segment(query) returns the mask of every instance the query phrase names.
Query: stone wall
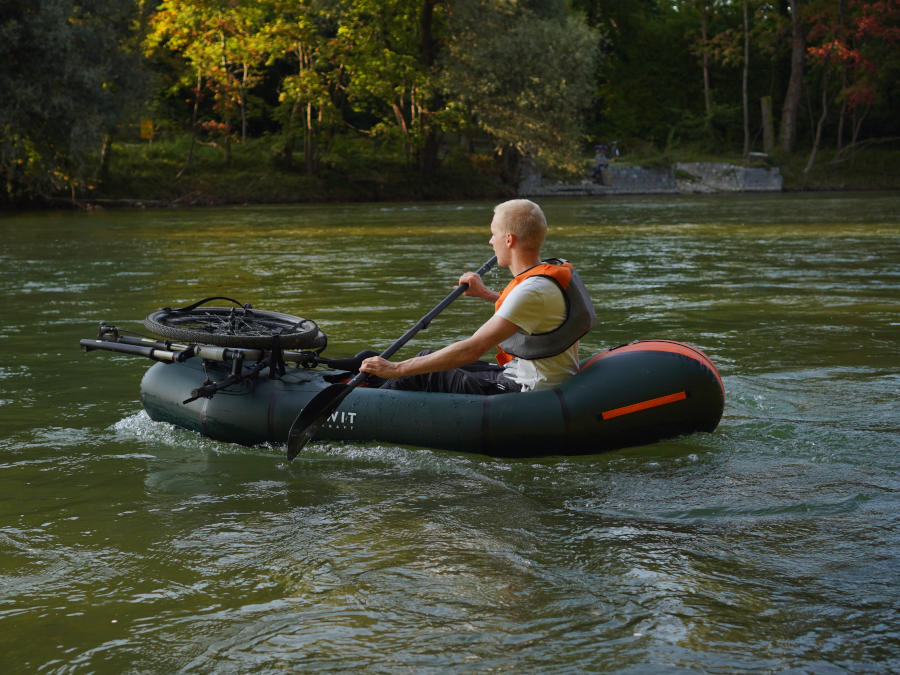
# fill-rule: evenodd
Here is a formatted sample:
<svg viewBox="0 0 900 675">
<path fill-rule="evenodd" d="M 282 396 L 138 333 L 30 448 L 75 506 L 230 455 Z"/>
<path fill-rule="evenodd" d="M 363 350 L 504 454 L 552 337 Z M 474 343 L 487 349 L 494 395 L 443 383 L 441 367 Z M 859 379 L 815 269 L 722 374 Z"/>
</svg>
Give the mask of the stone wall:
<svg viewBox="0 0 900 675">
<path fill-rule="evenodd" d="M 782 177 L 778 168 L 745 167 L 723 163 L 676 163 L 675 174 L 679 192 L 737 192 L 782 191 Z"/>
<path fill-rule="evenodd" d="M 518 187 L 518 195 L 524 197 L 563 196 L 593 196 L 623 194 L 666 194 L 740 192 L 778 192 L 782 190 L 782 178 L 779 168 L 745 167 L 729 163 L 676 163 L 673 167 L 657 168 L 612 164 L 602 171 L 601 181 L 585 179 L 578 183 L 545 182 L 533 164 L 524 172 Z"/>
</svg>

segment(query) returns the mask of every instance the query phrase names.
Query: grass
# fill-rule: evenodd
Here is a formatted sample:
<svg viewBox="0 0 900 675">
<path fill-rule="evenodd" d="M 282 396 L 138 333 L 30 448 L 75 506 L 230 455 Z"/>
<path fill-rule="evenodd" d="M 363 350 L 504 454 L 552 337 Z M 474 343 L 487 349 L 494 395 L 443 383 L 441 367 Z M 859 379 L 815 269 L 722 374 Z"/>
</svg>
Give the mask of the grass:
<svg viewBox="0 0 900 675">
<path fill-rule="evenodd" d="M 514 186 L 502 182 L 497 165 L 489 155 L 448 154 L 435 175 L 428 177 L 399 159 L 390 148 L 379 148 L 370 139 L 339 139 L 321 158 L 317 175 L 307 175 L 302 167 L 302 155 L 295 155 L 293 167 L 286 167 L 276 156 L 277 140 L 266 137 L 233 144 L 230 163 L 222 147 L 208 144 L 195 144 L 193 161 L 182 177 L 178 177 L 189 151 L 188 137 L 146 142 L 120 143 L 114 146 L 108 177 L 92 192 L 91 199 L 99 201 L 175 203 L 189 205 L 236 203 L 274 203 L 503 198 L 514 196 Z M 787 155 L 778 153 L 746 161 L 739 155 L 716 155 L 692 146 L 670 146 L 663 152 L 648 144 L 625 146 L 619 163 L 664 168 L 679 162 L 715 161 L 751 166 L 779 166 L 786 190 L 900 189 L 900 143 L 889 144 L 863 146 L 846 159 L 836 158 L 833 148 L 822 149 L 811 172 L 804 172 L 809 151 Z M 580 181 L 584 176 L 558 176 L 548 172 L 544 179 Z M 593 162 L 585 156 L 585 176 Z"/>
<path fill-rule="evenodd" d="M 186 204 L 239 203 L 276 203 L 480 198 L 502 196 L 511 192 L 492 172 L 490 161 L 478 156 L 447 158 L 435 176 L 427 177 L 387 154 L 372 154 L 371 143 L 365 153 L 351 145 L 322 156 L 316 175 L 307 175 L 302 166 L 303 155 L 295 155 L 292 166 L 288 167 L 276 157 L 276 143 L 268 137 L 232 144 L 230 162 L 220 145 L 195 144 L 191 166 L 178 178 L 189 153 L 189 138 L 180 138 L 154 142 L 122 143 L 114 145 L 108 176 L 92 194 L 92 199 L 101 200 L 176 202 Z"/>
<path fill-rule="evenodd" d="M 782 158 L 781 167 L 786 190 L 848 190 L 871 189 L 900 189 L 900 143 L 894 142 L 893 148 L 887 145 L 872 145 L 862 148 L 847 157 L 837 157 L 835 152 L 831 147 L 819 151 L 813 168 L 807 173 L 805 169 L 808 159 L 808 153 L 803 154 L 799 153 L 788 158 Z"/>
</svg>

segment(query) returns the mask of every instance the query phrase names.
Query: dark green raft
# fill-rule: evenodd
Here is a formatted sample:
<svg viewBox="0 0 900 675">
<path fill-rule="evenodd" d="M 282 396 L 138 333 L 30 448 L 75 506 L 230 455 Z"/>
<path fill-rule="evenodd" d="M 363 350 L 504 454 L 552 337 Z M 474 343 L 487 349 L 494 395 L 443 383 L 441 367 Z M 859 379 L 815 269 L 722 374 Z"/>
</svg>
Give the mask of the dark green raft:
<svg viewBox="0 0 900 675">
<path fill-rule="evenodd" d="M 368 441 L 431 447 L 509 457 L 593 453 L 716 428 L 724 409 L 724 388 L 715 366 L 702 351 L 681 342 L 651 339 L 609 349 L 582 362 L 580 372 L 557 388 L 535 392 L 482 396 L 395 391 L 361 386 L 343 387 L 335 408 L 328 407 L 307 429 L 308 439 L 323 441 Z M 374 351 L 341 360 L 322 357 L 328 339 L 313 320 L 253 308 L 230 298 L 215 297 L 179 309 L 163 308 L 145 318 L 145 328 L 162 338 L 146 338 L 101 322 L 96 339 L 80 340 L 84 351 L 105 350 L 142 356 L 161 362 L 150 367 L 141 383 L 141 401 L 152 420 L 171 423 L 218 440 L 249 445 L 285 443 L 298 414 L 316 395 L 340 382 L 362 382 L 357 375 L 360 360 Z M 463 289 L 459 287 L 381 355 L 389 354 L 427 323 Z M 235 307 L 208 306 L 213 300 L 227 300 Z"/>
<path fill-rule="evenodd" d="M 419 393 L 357 387 L 317 430 L 314 441 L 371 441 L 449 449 L 504 457 L 589 453 L 642 444 L 697 431 L 713 432 L 722 416 L 725 392 L 715 366 L 705 354 L 686 344 L 662 340 L 637 342 L 602 352 L 585 361 L 580 372 L 555 390 L 488 396 Z M 233 370 L 223 362 L 194 358 L 180 362 L 156 364 L 149 369 L 141 383 L 141 402 L 153 421 L 168 422 L 218 440 L 243 444 L 284 443 L 293 420 L 306 403 L 325 387 L 349 374 L 326 368 L 286 368 L 284 373 L 270 379 L 267 367 L 258 376 L 218 390 L 214 396 L 183 402 L 206 383 L 225 380 Z"/>
</svg>

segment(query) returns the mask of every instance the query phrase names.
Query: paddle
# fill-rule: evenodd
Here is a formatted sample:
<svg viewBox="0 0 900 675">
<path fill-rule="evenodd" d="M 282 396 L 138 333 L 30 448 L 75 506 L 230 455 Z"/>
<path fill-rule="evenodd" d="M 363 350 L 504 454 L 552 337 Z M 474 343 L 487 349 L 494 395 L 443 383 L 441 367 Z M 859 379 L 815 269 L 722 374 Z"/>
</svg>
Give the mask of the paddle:
<svg viewBox="0 0 900 675">
<path fill-rule="evenodd" d="M 360 372 L 346 383 L 336 383 L 324 389 L 305 405 L 293 422 L 289 432 L 287 457 L 289 461 L 293 460 L 315 433 L 326 419 L 354 389 L 368 379 L 369 374 Z M 428 326 L 433 319 L 468 288 L 468 284 L 461 284 L 402 336 L 379 355 L 387 360 L 417 333 Z M 477 270 L 477 275 L 482 276 L 494 266 L 497 260 L 495 255 Z"/>
</svg>

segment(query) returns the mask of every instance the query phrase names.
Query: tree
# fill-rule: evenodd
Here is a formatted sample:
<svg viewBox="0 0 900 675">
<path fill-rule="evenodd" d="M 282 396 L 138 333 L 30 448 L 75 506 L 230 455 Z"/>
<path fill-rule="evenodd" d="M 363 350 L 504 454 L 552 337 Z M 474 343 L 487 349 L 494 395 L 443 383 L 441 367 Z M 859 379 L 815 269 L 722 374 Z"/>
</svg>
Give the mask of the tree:
<svg viewBox="0 0 900 675">
<path fill-rule="evenodd" d="M 711 36 L 709 35 L 706 2 L 702 3 L 700 20 L 702 39 L 696 50 L 703 55 L 704 87 L 707 100 L 707 114 L 711 122 L 712 110 L 709 92 L 709 67 L 711 62 L 728 67 L 741 67 L 741 103 L 743 126 L 743 156 L 748 157 L 750 150 L 750 114 L 749 95 L 751 28 L 749 0 L 741 0 L 740 29 L 730 26 Z"/>
<path fill-rule="evenodd" d="M 194 93 L 195 99 L 191 149 L 183 172 L 191 162 L 194 142 L 198 129 L 197 113 L 203 88 L 208 88 L 213 96 L 214 107 L 220 118 L 220 123 L 212 122 L 206 125 L 224 138 L 226 161 L 230 161 L 230 143 L 235 112 L 240 116 L 241 139 L 245 139 L 247 132 L 247 95 L 250 88 L 259 78 L 259 69 L 264 59 L 263 45 L 259 39 L 259 31 L 264 15 L 260 3 L 239 3 L 228 0 L 166 0 L 157 9 L 152 18 L 145 48 L 149 55 L 164 48 L 176 53 L 191 67 L 183 74 L 182 85 L 188 85 L 195 81 Z"/>
<path fill-rule="evenodd" d="M 21 0 L 5 0 L 0 6 L 0 61 L 6 65 L 0 71 L 0 171 L 4 186 L 4 200 L 11 204 L 19 200 L 50 197 L 64 190 L 73 198 L 91 185 L 95 159 L 105 135 L 133 111 L 135 101 L 142 101 L 145 80 L 139 59 L 130 48 L 137 21 L 136 4 L 114 0 L 48 0 L 37 3 Z"/>
<path fill-rule="evenodd" d="M 327 0 L 265 0 L 266 16 L 261 37 L 265 44 L 268 56 L 267 65 L 271 66 L 280 61 L 286 62 L 293 71 L 281 80 L 279 95 L 280 111 L 279 115 L 285 140 L 282 150 L 282 156 L 286 165 L 290 167 L 297 128 L 303 128 L 304 164 L 307 174 L 314 174 L 316 167 L 316 139 L 321 127 L 327 124 L 324 120 L 337 118 L 338 111 L 332 99 L 342 80 L 341 67 L 331 58 L 334 50 L 333 40 L 337 18 L 334 3 Z"/>
<path fill-rule="evenodd" d="M 749 7 L 748 0 L 743 0 L 743 31 L 744 43 L 742 73 L 742 96 L 744 140 L 743 147 L 743 154 L 745 158 L 749 156 L 750 148 L 749 94 L 748 86 L 750 62 L 750 30 Z"/>
<path fill-rule="evenodd" d="M 710 52 L 708 44 L 709 37 L 708 22 L 709 9 L 707 0 L 700 0 L 701 32 L 701 44 L 700 49 L 701 53 L 704 97 L 704 102 L 707 118 L 712 118 L 712 103 L 710 79 Z"/>
<path fill-rule="evenodd" d="M 801 0 L 790 0 L 791 40 L 790 77 L 783 103 L 780 130 L 780 146 L 786 152 L 794 152 L 797 140 L 797 118 L 801 100 L 805 57 L 805 36 L 803 23 L 801 15 Z"/>
<path fill-rule="evenodd" d="M 443 14 L 437 11 L 439 3 L 435 0 L 345 0 L 342 4 L 337 40 L 340 57 L 347 70 L 346 93 L 356 111 L 369 111 L 377 120 L 370 131 L 374 136 L 399 140 L 404 148 L 408 162 L 427 172 L 433 171 L 436 166 L 439 125 L 437 121 L 441 101 L 437 87 L 436 56 L 442 43 L 438 34 L 443 32 Z"/>
<path fill-rule="evenodd" d="M 710 35 L 710 17 L 714 4 L 709 0 L 686 0 L 683 5 L 684 11 L 697 13 L 700 32 L 691 31 L 692 44 L 691 49 L 692 53 L 699 57 L 702 76 L 704 109 L 707 123 L 710 126 L 713 115 L 713 102 L 711 80 L 711 69 L 713 61 L 713 42 Z"/>
<path fill-rule="evenodd" d="M 708 65 L 710 113 L 707 113 L 702 78 L 698 77 L 698 57 L 702 65 L 703 53 L 692 49 L 699 39 L 696 34 L 701 18 L 702 0 L 636 0 L 629 2 L 618 0 L 572 0 L 572 5 L 582 13 L 597 31 L 600 54 L 595 71 L 597 78 L 589 111 L 588 127 L 593 139 L 624 139 L 626 143 L 664 145 L 683 132 L 697 138 L 709 138 L 709 121 L 716 113 L 715 84 L 711 61 Z M 717 32 L 713 24 L 720 12 L 718 4 L 710 0 L 706 5 L 710 34 Z"/>
<path fill-rule="evenodd" d="M 499 151 L 535 157 L 551 165 L 573 167 L 583 141 L 583 114 L 591 100 L 599 54 L 599 33 L 587 26 L 582 18 L 558 10 L 542 14 L 512 3 L 494 2 L 456 4 L 452 18 L 451 35 L 443 60 L 444 87 L 452 108 L 490 135 Z"/>
<path fill-rule="evenodd" d="M 832 2 L 822 2 L 811 5 L 808 55 L 821 76 L 821 108 L 811 152 L 805 171 L 809 172 L 814 164 L 821 142 L 825 123 L 832 103 L 839 103 L 841 107 L 841 119 L 839 123 L 839 151 L 844 112 L 849 110 L 854 121 L 851 146 L 855 144 L 866 111 L 887 88 L 887 83 L 881 81 L 884 69 L 890 70 L 891 54 L 900 40 L 900 7 L 896 0 L 881 0 L 874 2 L 852 2 L 848 4 L 841 0 L 836 7 Z M 831 85 L 836 75 L 840 76 L 840 84 L 836 92 Z"/>
</svg>

